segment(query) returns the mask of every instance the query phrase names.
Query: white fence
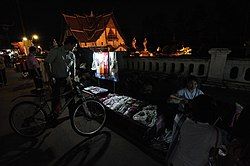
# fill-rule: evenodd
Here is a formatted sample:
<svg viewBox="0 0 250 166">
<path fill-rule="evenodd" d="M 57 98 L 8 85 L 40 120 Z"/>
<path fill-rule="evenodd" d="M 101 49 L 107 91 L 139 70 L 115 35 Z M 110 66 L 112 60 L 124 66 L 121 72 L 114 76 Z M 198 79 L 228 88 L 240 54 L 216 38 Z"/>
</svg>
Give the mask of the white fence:
<svg viewBox="0 0 250 166">
<path fill-rule="evenodd" d="M 209 59 L 186 59 L 166 58 L 157 58 L 151 57 L 153 58 L 124 58 L 123 60 L 123 64 L 122 68 L 124 69 L 131 70 L 145 71 L 152 72 L 156 72 L 168 74 L 174 74 L 172 73 L 179 74 L 185 74 L 187 75 L 191 73 L 194 75 L 201 76 L 206 76 L 207 74 L 210 61 Z"/>
<path fill-rule="evenodd" d="M 224 80 L 240 82 L 246 83 L 250 83 L 250 59 L 237 59 L 231 60 L 231 59 L 226 61 L 226 64 L 224 72 Z"/>
<path fill-rule="evenodd" d="M 211 55 L 211 58 L 204 59 L 200 58 L 194 58 L 190 57 L 182 58 L 157 57 L 149 57 L 145 58 L 139 57 L 124 57 L 120 63 L 120 68 L 127 70 L 132 70 L 148 72 L 156 72 L 168 74 L 174 74 L 172 73 L 186 75 L 190 74 L 201 77 L 206 77 L 208 81 L 217 82 L 233 82 L 237 83 L 250 84 L 250 59 L 227 59 L 227 54 L 229 54 L 230 50 L 223 48 L 213 48 L 208 51 Z"/>
</svg>

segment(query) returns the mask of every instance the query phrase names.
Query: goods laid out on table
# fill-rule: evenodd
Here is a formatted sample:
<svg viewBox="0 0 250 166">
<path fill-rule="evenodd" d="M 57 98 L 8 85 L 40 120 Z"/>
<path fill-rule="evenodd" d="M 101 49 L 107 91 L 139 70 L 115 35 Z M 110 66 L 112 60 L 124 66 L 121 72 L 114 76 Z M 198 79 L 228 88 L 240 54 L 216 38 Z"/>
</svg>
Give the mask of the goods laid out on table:
<svg viewBox="0 0 250 166">
<path fill-rule="evenodd" d="M 98 94 L 108 92 L 108 89 L 103 88 L 95 86 L 90 86 L 83 89 L 89 91 L 94 94 Z"/>
<path fill-rule="evenodd" d="M 107 107 L 111 110 L 122 115 L 123 116 L 127 117 L 147 127 L 151 127 L 155 125 L 157 117 L 157 106 L 155 105 L 147 104 L 142 101 L 138 100 L 128 96 L 121 95 L 110 93 L 107 96 L 100 99 L 106 107 Z"/>
</svg>

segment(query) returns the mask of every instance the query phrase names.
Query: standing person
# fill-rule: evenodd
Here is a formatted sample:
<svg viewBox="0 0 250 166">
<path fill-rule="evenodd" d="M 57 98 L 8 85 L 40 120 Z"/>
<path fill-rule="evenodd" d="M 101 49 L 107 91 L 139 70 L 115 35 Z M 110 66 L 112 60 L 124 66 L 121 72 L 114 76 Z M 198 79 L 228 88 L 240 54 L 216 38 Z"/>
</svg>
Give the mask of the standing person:
<svg viewBox="0 0 250 166">
<path fill-rule="evenodd" d="M 10 55 L 9 57 L 8 53 L 4 54 L 4 56 L 5 65 L 8 69 L 10 66 Z"/>
<path fill-rule="evenodd" d="M 6 69 L 4 57 L 1 55 L 0 58 L 0 86 L 6 86 L 7 84 Z"/>
<path fill-rule="evenodd" d="M 36 47 L 32 46 L 29 49 L 29 54 L 26 62 L 27 64 L 28 69 L 30 74 L 31 74 L 32 79 L 33 78 L 36 90 L 37 91 L 41 90 L 43 87 L 43 83 L 41 78 L 41 74 L 40 67 L 39 63 L 35 56 L 36 56 Z"/>
<path fill-rule="evenodd" d="M 54 115 L 55 119 L 56 118 L 60 115 L 61 110 L 60 93 L 61 89 L 64 89 L 64 91 L 69 91 L 71 88 L 70 74 L 71 76 L 76 72 L 71 72 L 74 71 L 74 56 L 72 56 L 73 52 L 72 51 L 76 46 L 78 42 L 76 38 L 72 36 L 68 36 L 65 40 L 63 46 L 52 48 L 45 60 L 45 68 L 48 74 L 49 80 L 51 81 L 52 85 L 52 98 L 53 96 L 52 104 L 52 108 Z M 69 104 L 69 108 L 72 109 L 74 108 L 74 101 L 73 101 Z M 66 101 L 69 97 L 71 96 L 66 96 Z"/>
</svg>

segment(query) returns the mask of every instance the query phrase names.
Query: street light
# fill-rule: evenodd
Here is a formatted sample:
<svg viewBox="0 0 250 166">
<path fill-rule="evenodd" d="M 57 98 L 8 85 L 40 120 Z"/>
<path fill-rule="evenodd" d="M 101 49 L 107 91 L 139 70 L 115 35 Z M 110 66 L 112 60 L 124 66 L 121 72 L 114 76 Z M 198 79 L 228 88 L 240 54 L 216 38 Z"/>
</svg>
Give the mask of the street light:
<svg viewBox="0 0 250 166">
<path fill-rule="evenodd" d="M 31 40 L 33 46 L 37 45 L 35 44 L 39 38 L 38 35 L 34 34 L 33 33 Z"/>
<path fill-rule="evenodd" d="M 39 39 L 38 35 L 34 34 L 35 35 L 32 35 L 31 39 L 26 37 L 24 37 L 22 38 L 25 51 L 25 52 L 26 55 L 30 53 L 28 51 L 29 47 L 34 46 L 34 43 L 32 42 L 36 42 L 34 41 Z"/>
<path fill-rule="evenodd" d="M 27 37 L 23 37 L 22 39 L 23 41 L 27 41 L 28 40 Z"/>
<path fill-rule="evenodd" d="M 32 37 L 32 39 L 37 40 L 38 40 L 39 36 L 38 38 L 38 35 L 34 34 Z"/>
</svg>

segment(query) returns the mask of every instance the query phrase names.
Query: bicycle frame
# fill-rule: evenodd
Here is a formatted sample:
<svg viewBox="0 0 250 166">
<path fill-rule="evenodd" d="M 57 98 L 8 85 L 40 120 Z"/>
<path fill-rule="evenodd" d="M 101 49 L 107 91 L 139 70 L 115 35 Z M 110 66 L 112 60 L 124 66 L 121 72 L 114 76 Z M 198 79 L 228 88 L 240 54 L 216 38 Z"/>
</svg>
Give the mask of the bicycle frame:
<svg viewBox="0 0 250 166">
<path fill-rule="evenodd" d="M 65 102 L 62 108 L 63 112 L 64 111 L 70 102 L 76 97 L 82 101 L 82 103 L 85 103 L 86 100 L 90 98 L 95 98 L 94 94 L 91 93 L 85 90 L 81 90 L 82 93 L 83 91 L 83 93 L 88 95 L 91 97 L 89 97 L 82 95 L 78 97 L 76 92 L 73 91 L 73 90 L 69 90 L 71 91 L 68 91 L 64 93 L 61 95 L 60 94 L 60 98 L 65 98 L 66 95 L 72 93 L 74 94 L 70 97 L 71 98 L 67 100 L 66 103 Z M 46 100 L 46 102 L 53 100 L 53 98 L 49 98 L 51 99 Z"/>
<path fill-rule="evenodd" d="M 90 98 L 95 98 L 95 96 L 94 94 L 90 92 L 85 90 L 82 90 L 80 91 L 84 93 L 82 94 L 87 94 L 88 96 L 81 95 L 79 98 L 77 95 L 77 91 L 76 93 L 73 89 L 66 92 L 65 92 L 59 96 L 60 99 L 65 98 L 68 94 L 72 93 L 72 96 L 68 99 L 66 101 L 63 105 L 62 108 L 62 113 L 66 109 L 71 101 L 77 97 L 83 102 L 80 103 L 82 103 L 85 109 L 88 113 L 88 109 L 86 105 L 85 101 Z M 41 95 L 27 94 L 29 95 L 24 95 L 18 96 L 11 100 L 11 102 L 13 102 L 21 98 L 25 98 L 29 97 L 34 98 L 39 98 L 40 104 L 40 108 L 45 108 L 46 106 L 49 110 L 49 113 L 52 113 L 52 110 L 49 105 L 48 102 L 52 101 L 54 98 L 55 97 L 46 98 L 46 96 L 42 94 Z"/>
<path fill-rule="evenodd" d="M 47 96 L 49 95 L 42 92 L 36 95 L 32 94 L 23 95 L 13 98 L 12 103 L 18 99 L 22 98 L 22 100 L 16 103 L 10 113 L 10 122 L 12 129 L 21 135 L 29 137 L 38 136 L 42 134 L 48 127 L 57 125 L 57 120 L 54 124 L 53 110 L 50 106 L 50 102 L 51 102 L 56 98 Z M 69 118 L 71 122 L 72 128 L 79 134 L 84 136 L 88 136 L 94 134 L 102 129 L 106 119 L 106 114 L 105 107 L 101 103 L 96 100 L 98 96 L 86 90 L 81 90 L 79 86 L 75 86 L 74 88 L 56 97 L 60 99 L 64 98 L 65 100 L 62 105 L 63 105 L 61 109 L 61 113 L 68 107 L 69 114 Z M 16 126 L 15 119 L 11 118 L 15 115 L 16 110 L 26 107 L 19 107 L 25 105 L 31 110 L 31 114 L 28 114 L 23 117 L 23 121 L 22 126 Z M 82 129 L 81 124 L 79 127 L 79 120 L 82 121 L 81 117 L 85 117 L 87 124 L 85 122 L 86 127 L 94 127 L 93 129 L 86 131 Z M 21 130 L 24 129 L 30 129 L 30 127 L 36 127 L 37 129 L 32 133 L 26 133 Z M 104 111 L 99 114 L 95 114 L 95 108 L 92 114 L 91 110 L 95 107 L 95 103 L 97 104 L 97 108 Z M 96 129 L 92 124 L 92 120 L 99 122 Z M 97 117 L 99 118 L 99 115 L 103 119 L 94 119 Z M 28 100 L 24 99 L 28 97 L 32 98 Z M 88 121 L 90 121 L 90 125 L 88 125 Z M 74 103 L 73 107 L 70 105 Z"/>
</svg>

